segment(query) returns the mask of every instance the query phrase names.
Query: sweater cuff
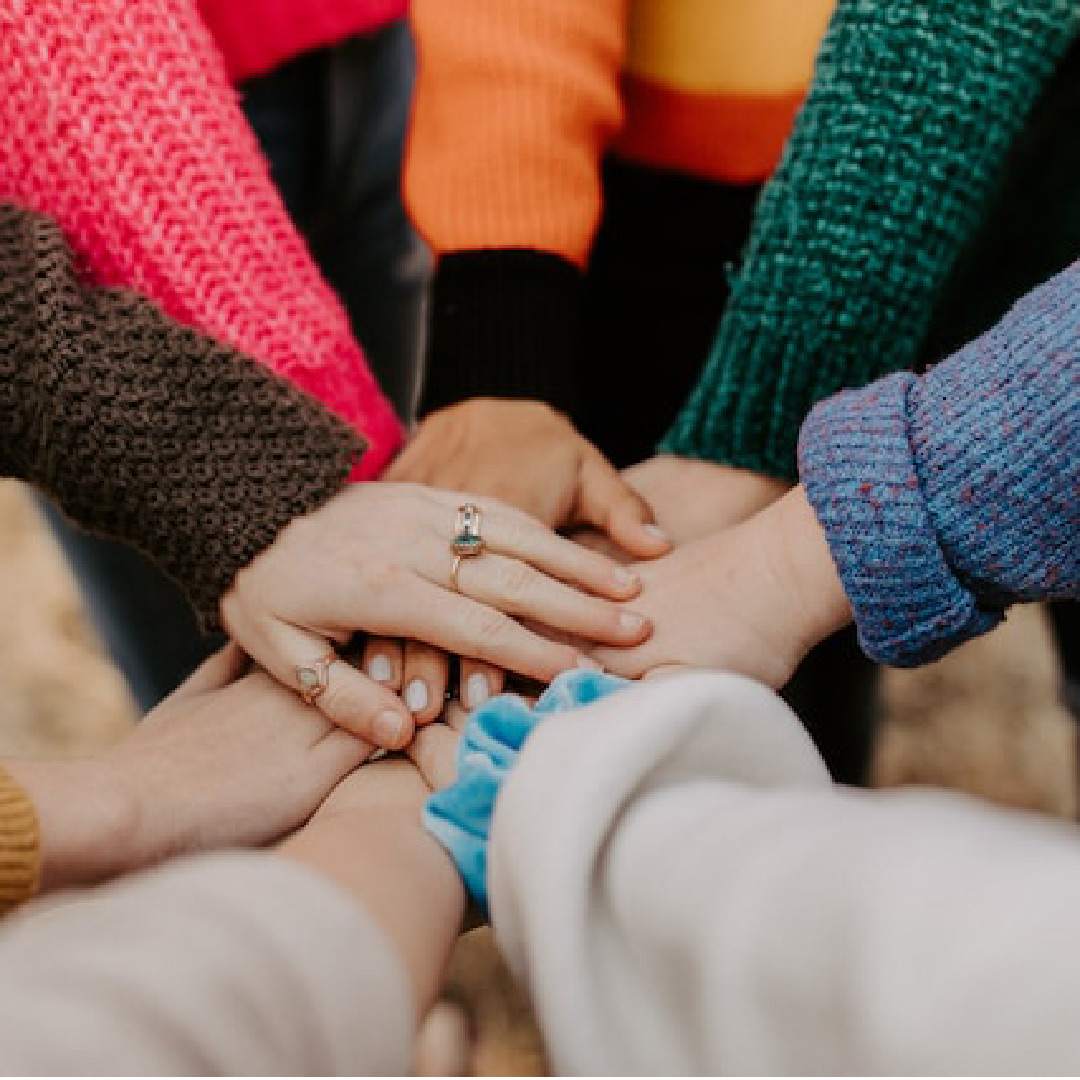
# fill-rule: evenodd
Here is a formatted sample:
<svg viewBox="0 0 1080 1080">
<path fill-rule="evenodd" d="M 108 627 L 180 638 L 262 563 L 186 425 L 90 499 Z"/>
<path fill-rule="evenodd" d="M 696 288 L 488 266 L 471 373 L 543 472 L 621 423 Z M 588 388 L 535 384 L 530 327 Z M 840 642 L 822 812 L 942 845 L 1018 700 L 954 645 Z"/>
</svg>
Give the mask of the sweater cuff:
<svg viewBox="0 0 1080 1080">
<path fill-rule="evenodd" d="M 857 623 L 861 646 L 872 659 L 891 666 L 909 667 L 936 660 L 961 643 L 993 628 L 1004 618 L 1004 607 L 984 605 L 948 563 L 926 503 L 908 430 L 908 395 L 919 380 L 911 373 L 898 373 L 857 391 L 843 393 L 816 406 L 803 425 L 798 451 L 803 485 L 825 534 Z"/>
<path fill-rule="evenodd" d="M 41 859 L 39 828 L 36 810 L 29 797 L 4 769 L 0 767 L 0 915 L 4 915 L 15 906 L 29 899 L 37 893 L 40 879 Z"/>
<path fill-rule="evenodd" d="M 452 252 L 441 256 L 432 286 L 425 379 L 418 412 L 420 416 L 473 397 L 487 397 L 541 400 L 564 412 L 571 412 L 576 402 L 574 367 L 583 285 L 583 272 L 558 254 L 528 249 L 500 249 Z"/>
</svg>

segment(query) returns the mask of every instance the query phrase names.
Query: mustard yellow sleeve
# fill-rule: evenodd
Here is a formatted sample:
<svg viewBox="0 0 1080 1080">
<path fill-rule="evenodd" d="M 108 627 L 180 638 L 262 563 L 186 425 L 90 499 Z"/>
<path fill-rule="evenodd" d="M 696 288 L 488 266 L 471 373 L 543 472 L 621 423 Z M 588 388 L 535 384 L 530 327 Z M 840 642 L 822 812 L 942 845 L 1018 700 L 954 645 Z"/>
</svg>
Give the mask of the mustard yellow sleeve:
<svg viewBox="0 0 1080 1080">
<path fill-rule="evenodd" d="M 37 813 L 29 797 L 4 769 L 0 766 L 0 917 L 37 893 L 40 877 L 41 855 Z"/>
</svg>

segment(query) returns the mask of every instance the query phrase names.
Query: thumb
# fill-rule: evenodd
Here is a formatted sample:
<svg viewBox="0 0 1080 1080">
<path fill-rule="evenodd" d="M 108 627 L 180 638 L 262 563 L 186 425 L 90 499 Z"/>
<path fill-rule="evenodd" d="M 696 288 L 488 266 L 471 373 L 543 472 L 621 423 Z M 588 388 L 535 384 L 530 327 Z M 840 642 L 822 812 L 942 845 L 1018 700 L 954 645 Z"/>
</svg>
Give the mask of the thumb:
<svg viewBox="0 0 1080 1080">
<path fill-rule="evenodd" d="M 653 512 L 647 503 L 624 479 L 621 475 L 598 451 L 586 458 L 581 469 L 577 505 L 579 522 L 597 527 L 627 553 L 636 558 L 653 558 L 667 553 L 672 547 L 670 540 L 655 523 Z"/>
</svg>

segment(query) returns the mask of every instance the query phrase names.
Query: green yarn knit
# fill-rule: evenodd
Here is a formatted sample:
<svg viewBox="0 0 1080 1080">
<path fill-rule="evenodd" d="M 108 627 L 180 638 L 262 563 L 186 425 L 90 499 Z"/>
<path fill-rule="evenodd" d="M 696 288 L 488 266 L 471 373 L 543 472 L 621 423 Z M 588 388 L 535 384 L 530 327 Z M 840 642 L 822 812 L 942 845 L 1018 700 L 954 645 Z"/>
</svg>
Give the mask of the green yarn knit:
<svg viewBox="0 0 1080 1080">
<path fill-rule="evenodd" d="M 936 296 L 985 207 L 1005 157 L 1054 66 L 1080 28 L 1080 2 L 1066 0 L 841 0 L 819 56 L 815 82 L 776 173 L 763 193 L 744 260 L 732 283 L 732 294 L 703 377 L 661 447 L 664 452 L 705 458 L 784 478 L 796 478 L 796 443 L 802 420 L 817 401 L 844 387 L 857 386 L 912 364 L 931 318 Z"/>
</svg>

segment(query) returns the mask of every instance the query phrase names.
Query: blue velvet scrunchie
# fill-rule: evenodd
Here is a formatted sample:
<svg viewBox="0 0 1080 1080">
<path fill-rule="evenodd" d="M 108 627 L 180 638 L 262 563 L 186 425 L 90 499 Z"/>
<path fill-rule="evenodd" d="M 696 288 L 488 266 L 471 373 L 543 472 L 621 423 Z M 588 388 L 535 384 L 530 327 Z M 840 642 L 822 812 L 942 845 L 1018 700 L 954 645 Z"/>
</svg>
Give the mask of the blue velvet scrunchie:
<svg viewBox="0 0 1080 1080">
<path fill-rule="evenodd" d="M 532 708 L 517 695 L 503 695 L 492 699 L 470 715 L 457 750 L 458 777 L 454 784 L 428 798 L 423 815 L 424 825 L 449 851 L 469 892 L 487 914 L 487 849 L 492 815 L 499 791 L 533 728 L 545 716 L 588 705 L 627 685 L 626 680 L 591 669 L 577 669 L 560 674 Z"/>
</svg>

